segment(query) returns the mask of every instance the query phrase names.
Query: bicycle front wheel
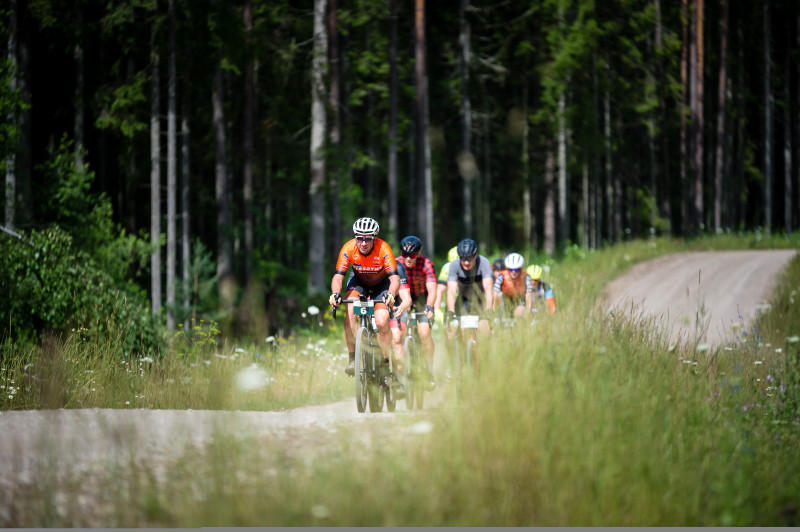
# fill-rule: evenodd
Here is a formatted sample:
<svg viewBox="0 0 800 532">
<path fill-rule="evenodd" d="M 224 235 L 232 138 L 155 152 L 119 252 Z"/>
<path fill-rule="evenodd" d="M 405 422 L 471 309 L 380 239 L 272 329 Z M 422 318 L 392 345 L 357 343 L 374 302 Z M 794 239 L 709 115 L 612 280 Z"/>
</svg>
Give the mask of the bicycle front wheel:
<svg viewBox="0 0 800 532">
<path fill-rule="evenodd" d="M 362 413 L 366 411 L 368 398 L 368 367 L 367 362 L 369 339 L 368 337 L 369 333 L 365 327 L 360 327 L 357 332 L 355 346 L 355 389 L 357 410 Z"/>
</svg>

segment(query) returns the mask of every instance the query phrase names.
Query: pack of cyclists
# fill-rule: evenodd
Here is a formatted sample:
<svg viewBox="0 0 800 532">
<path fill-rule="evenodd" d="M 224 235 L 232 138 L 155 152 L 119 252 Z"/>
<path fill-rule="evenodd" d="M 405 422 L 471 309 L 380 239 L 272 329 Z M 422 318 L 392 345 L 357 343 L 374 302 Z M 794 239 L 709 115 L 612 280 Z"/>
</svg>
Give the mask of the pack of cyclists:
<svg viewBox="0 0 800 532">
<path fill-rule="evenodd" d="M 378 221 L 364 216 L 353 224 L 354 237 L 341 247 L 331 282 L 330 306 L 337 309 L 342 300 L 367 296 L 375 301 L 374 314 L 378 342 L 385 361 L 394 354 L 394 365 L 398 375 L 402 375 L 404 366 L 403 333 L 408 322 L 408 312 L 418 312 L 417 325 L 425 366 L 423 370 L 427 390 L 433 390 L 436 384 L 432 374 L 435 346 L 432 331 L 437 308 L 443 319 L 447 349 L 458 332 L 454 326 L 456 316 L 467 314 L 478 316 L 478 346 L 491 334 L 490 319 L 498 315 L 519 318 L 529 317 L 538 310 L 536 301 L 543 301 L 549 314 L 555 314 L 556 308 L 552 288 L 541 280 L 543 268 L 535 264 L 525 265 L 524 257 L 516 251 L 493 262 L 478 253 L 478 244 L 471 238 L 464 238 L 448 251 L 447 262 L 436 276 L 433 260 L 421 254 L 423 243 L 419 237 L 410 234 L 401 240 L 399 257 L 395 255 L 390 245 L 378 237 L 380 229 Z M 343 332 L 350 357 L 345 369 L 346 375 L 353 376 L 355 367 L 355 335 L 359 324 L 349 304 Z M 403 381 L 398 379 L 397 398 L 404 397 Z M 344 284 L 348 268 L 351 273 Z"/>
</svg>

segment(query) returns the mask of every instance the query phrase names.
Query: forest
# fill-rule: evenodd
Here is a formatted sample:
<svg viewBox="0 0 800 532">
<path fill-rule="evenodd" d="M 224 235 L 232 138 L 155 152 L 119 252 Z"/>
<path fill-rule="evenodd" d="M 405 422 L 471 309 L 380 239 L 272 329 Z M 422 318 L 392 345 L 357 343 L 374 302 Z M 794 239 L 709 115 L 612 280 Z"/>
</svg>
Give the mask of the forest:
<svg viewBox="0 0 800 532">
<path fill-rule="evenodd" d="M 304 0 L 127 0 L 9 0 L 1 12 L 4 49 L 0 88 L 3 230 L 0 236 L 3 328 L 13 339 L 75 324 L 77 315 L 99 324 L 124 296 L 136 332 L 151 316 L 157 326 L 173 330 L 201 317 L 220 320 L 230 334 L 264 333 L 327 292 L 335 258 L 356 217 L 371 216 L 381 223 L 381 236 L 394 246 L 408 233 L 422 237 L 425 254 L 441 258 L 461 237 L 475 237 L 485 255 L 518 250 L 528 256 L 554 257 L 653 235 L 689 236 L 738 231 L 792 232 L 798 223 L 800 124 L 800 3 L 788 0 L 607 0 Z"/>
</svg>

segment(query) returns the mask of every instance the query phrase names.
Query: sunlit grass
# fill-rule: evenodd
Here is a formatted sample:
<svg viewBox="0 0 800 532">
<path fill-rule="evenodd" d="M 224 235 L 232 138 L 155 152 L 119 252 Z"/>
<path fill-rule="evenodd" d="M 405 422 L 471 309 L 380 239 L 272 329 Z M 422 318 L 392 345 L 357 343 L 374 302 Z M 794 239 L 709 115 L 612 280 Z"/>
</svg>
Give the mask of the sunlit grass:
<svg viewBox="0 0 800 532">
<path fill-rule="evenodd" d="M 480 378 L 461 403 L 410 416 L 399 404 L 397 413 L 368 421 L 301 433 L 237 434 L 220 425 L 211 444 L 203 450 L 188 449 L 181 457 L 145 463 L 132 459 L 63 479 L 50 477 L 46 472 L 11 491 L 5 526 L 754 526 L 797 525 L 800 502 L 800 340 L 800 259 L 793 260 L 769 307 L 760 309 L 756 323 L 738 325 L 735 341 L 719 348 L 695 346 L 690 337 L 677 342 L 634 309 L 611 317 L 597 299 L 606 283 L 632 264 L 680 248 L 681 242 L 655 240 L 631 243 L 551 267 L 559 311 L 534 325 L 497 333 L 482 352 Z M 36 395 L 19 381 L 4 408 L 20 408 L 27 398 L 63 398 L 68 406 L 271 410 L 352 396 L 351 382 L 341 371 L 346 359 L 339 321 L 319 336 L 270 341 L 251 346 L 207 346 L 194 352 L 153 361 L 107 362 L 98 348 L 89 349 L 70 337 L 57 349 L 67 388 Z M 135 453 L 121 441 L 118 453 Z M 454 397 L 442 381 L 439 392 Z"/>
</svg>

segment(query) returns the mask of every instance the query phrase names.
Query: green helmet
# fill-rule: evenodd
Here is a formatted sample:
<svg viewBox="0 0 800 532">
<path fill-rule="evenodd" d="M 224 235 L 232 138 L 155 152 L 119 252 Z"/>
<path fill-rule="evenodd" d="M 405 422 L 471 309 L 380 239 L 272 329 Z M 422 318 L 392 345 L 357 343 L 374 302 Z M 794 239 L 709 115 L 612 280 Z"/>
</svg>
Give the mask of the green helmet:
<svg viewBox="0 0 800 532">
<path fill-rule="evenodd" d="M 447 258 L 448 262 L 451 262 L 457 260 L 458 258 L 457 246 L 453 246 L 448 252 Z"/>
<path fill-rule="evenodd" d="M 541 278 L 543 271 L 541 266 L 536 264 L 530 264 L 526 270 L 527 272 L 533 280 L 538 280 Z"/>
</svg>

